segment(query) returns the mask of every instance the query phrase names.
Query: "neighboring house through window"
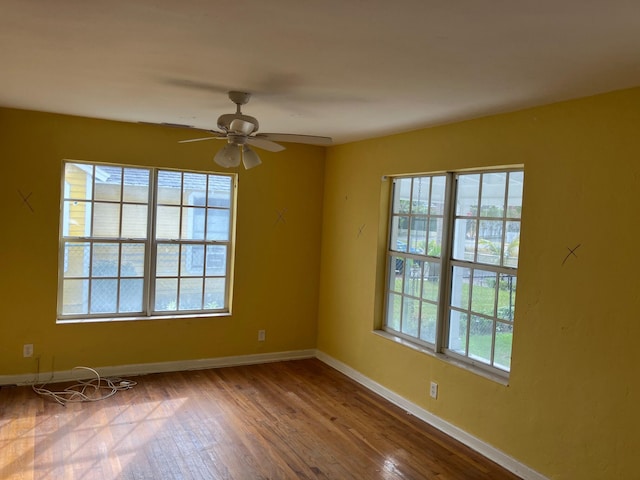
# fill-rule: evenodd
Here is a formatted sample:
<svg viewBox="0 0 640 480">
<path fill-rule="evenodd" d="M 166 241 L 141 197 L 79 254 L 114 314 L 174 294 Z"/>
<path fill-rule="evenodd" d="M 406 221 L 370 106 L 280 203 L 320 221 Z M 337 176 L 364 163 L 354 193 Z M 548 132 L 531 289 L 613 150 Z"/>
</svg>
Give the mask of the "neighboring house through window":
<svg viewBox="0 0 640 480">
<path fill-rule="evenodd" d="M 58 319 L 62 321 L 197 314 L 217 314 L 230 312 L 230 282 L 235 195 L 235 177 L 230 175 L 101 164 L 93 164 L 69 161 L 64 163 L 61 229 Z"/>
<path fill-rule="evenodd" d="M 429 350 L 503 377 L 510 372 L 517 277 L 524 171 L 511 170 L 439 174 L 394 178 L 390 217 L 385 319 L 384 330 Z"/>
</svg>

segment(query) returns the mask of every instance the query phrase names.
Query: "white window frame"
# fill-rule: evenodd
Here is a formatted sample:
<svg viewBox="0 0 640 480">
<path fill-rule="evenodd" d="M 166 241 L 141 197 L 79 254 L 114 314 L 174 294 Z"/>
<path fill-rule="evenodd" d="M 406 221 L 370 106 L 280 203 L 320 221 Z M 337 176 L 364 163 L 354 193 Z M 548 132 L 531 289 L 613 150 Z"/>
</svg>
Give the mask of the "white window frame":
<svg viewBox="0 0 640 480">
<path fill-rule="evenodd" d="M 61 209 L 59 241 L 58 322 L 101 321 L 195 317 L 227 315 L 231 313 L 233 260 L 234 252 L 237 175 L 232 174 L 150 167 L 135 165 L 113 164 L 64 160 L 62 167 Z M 178 231 L 185 230 L 167 238 L 159 238 L 160 230 L 156 231 L 159 209 L 164 205 L 158 201 L 159 179 L 161 173 L 180 176 L 179 201 L 170 205 L 179 212 Z M 193 224 L 182 216 L 195 214 L 194 208 L 203 208 L 205 227 L 212 210 L 225 210 L 229 217 L 228 238 L 211 238 L 193 239 Z M 119 211 L 119 235 L 106 237 L 95 236 L 91 231 L 93 210 L 96 204 L 118 205 Z M 96 312 L 91 309 L 91 288 L 104 278 L 117 282 L 115 309 L 120 311 Z M 149 173 L 148 197 L 131 202 L 124 198 L 124 175 L 127 168 Z M 120 198 L 115 200 L 95 199 L 95 181 L 105 179 L 104 171 L 110 169 L 121 169 Z M 140 227 L 146 232 L 134 238 L 123 236 L 124 205 L 146 206 L 146 225 Z M 96 245 L 106 248 L 110 245 L 117 249 L 116 272 L 105 277 L 95 274 L 93 257 Z M 177 273 L 162 277 L 157 270 L 158 246 L 178 248 Z M 122 296 L 125 289 L 123 280 L 133 280 L 137 284 L 142 283 L 141 309 L 122 311 Z M 176 296 L 175 308 L 156 305 L 156 283 L 163 278 L 176 281 Z M 64 290 L 65 280 L 75 280 L 82 283 L 82 304 L 77 311 L 64 311 Z M 142 271 L 134 274 L 124 272 L 123 247 L 133 245 L 144 247 L 144 266 L 137 264 L 138 269 Z M 88 176 L 84 196 L 73 198 L 66 177 L 67 165 L 76 166 Z M 198 282 L 202 281 L 200 306 L 181 305 L 180 286 L 186 281 Z M 187 194 L 185 180 L 190 174 L 206 179 L 203 206 L 192 204 L 193 193 Z M 88 245 L 82 255 L 88 255 L 88 260 L 83 261 L 82 274 L 69 272 L 68 245 L 83 244 Z M 74 203 L 83 202 L 86 207 L 84 216 L 85 232 L 72 234 L 69 228 L 70 216 L 68 207 Z M 228 181 L 228 206 L 209 205 L 210 184 L 218 177 L 224 186 Z M 226 264 L 223 269 L 206 269 L 207 248 L 226 250 Z M 222 304 L 207 301 L 207 281 L 224 283 Z M 204 248 L 204 256 L 201 274 L 190 272 L 192 247 Z"/>
<path fill-rule="evenodd" d="M 454 243 L 456 239 L 456 220 L 469 217 L 456 214 L 456 204 L 458 197 L 458 179 L 465 175 L 478 175 L 506 173 L 509 179 L 513 173 L 524 176 L 524 170 L 521 166 L 471 171 L 408 175 L 390 177 L 391 185 L 386 257 L 385 296 L 382 330 L 408 345 L 474 370 L 487 373 L 490 377 L 508 379 L 511 365 L 500 364 L 496 351 L 496 332 L 513 330 L 513 313 L 516 307 L 509 302 L 509 312 L 499 312 L 500 283 L 495 286 L 495 300 L 493 316 L 472 312 L 473 275 L 466 282 L 468 301 L 467 306 L 462 308 L 454 303 L 454 270 L 458 274 L 462 268 L 488 276 L 495 275 L 494 281 L 509 280 L 508 292 L 515 296 L 517 277 L 517 259 L 506 264 L 507 258 L 504 252 L 506 244 L 505 237 L 509 222 L 517 223 L 519 239 L 521 206 L 517 217 L 511 218 L 508 211 L 509 180 L 505 183 L 503 216 L 489 217 L 481 214 L 479 205 L 477 215 L 470 219 L 482 219 L 488 222 L 502 222 L 499 259 L 496 265 L 478 261 L 478 231 L 475 235 L 473 259 L 454 258 Z M 430 196 L 426 211 L 423 204 L 418 214 L 413 212 L 415 200 L 414 191 L 416 181 L 411 179 L 429 179 L 445 177 L 444 206 L 441 210 L 434 208 Z M 433 252 L 426 244 L 412 245 L 412 223 L 416 217 L 431 222 L 435 218 L 440 222 L 441 248 Z M 489 361 L 470 353 L 469 340 L 472 317 L 474 321 L 491 324 L 491 340 Z M 454 348 L 450 339 L 455 311 L 467 316 L 465 348 Z M 408 206 L 394 208 L 394 202 L 400 202 L 400 193 L 395 192 L 399 182 L 406 182 L 412 180 Z M 419 309 L 417 326 L 404 327 L 404 308 Z M 437 295 L 426 294 L 427 277 L 434 271 L 439 280 Z M 428 318 L 423 311 L 426 305 L 428 311 L 435 310 L 435 329 L 423 327 Z M 407 245 L 403 234 L 402 241 L 395 237 L 401 230 L 400 221 L 407 230 Z M 482 197 L 482 189 L 480 184 L 478 198 Z M 423 277 L 418 281 L 414 280 L 416 276 Z M 431 229 L 425 228 L 428 236 Z M 407 199 L 405 191 L 402 198 Z"/>
</svg>

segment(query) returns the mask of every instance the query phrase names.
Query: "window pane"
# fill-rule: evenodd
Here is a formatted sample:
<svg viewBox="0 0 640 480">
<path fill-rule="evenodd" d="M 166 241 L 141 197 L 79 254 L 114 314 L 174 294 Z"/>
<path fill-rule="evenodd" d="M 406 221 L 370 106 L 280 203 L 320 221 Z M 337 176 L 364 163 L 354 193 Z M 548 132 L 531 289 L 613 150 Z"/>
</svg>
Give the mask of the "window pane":
<svg viewBox="0 0 640 480">
<path fill-rule="evenodd" d="M 506 229 L 505 242 L 506 242 L 504 254 L 504 265 L 510 267 L 517 268 L 518 264 L 519 252 L 520 230 L 520 221 L 510 221 L 506 223 Z"/>
<path fill-rule="evenodd" d="M 521 214 L 522 206 L 523 182 L 524 176 L 524 172 L 509 172 L 509 181 L 507 205 L 507 217 L 512 218 L 520 218 Z"/>
<path fill-rule="evenodd" d="M 424 254 L 425 252 L 427 235 L 428 217 L 424 216 L 418 216 L 416 217 L 411 217 L 411 226 L 409 234 L 409 252 L 415 254 Z"/>
<path fill-rule="evenodd" d="M 117 304 L 118 282 L 116 279 L 99 279 L 91 281 L 90 309 L 90 313 L 115 313 L 117 310 Z"/>
<path fill-rule="evenodd" d="M 419 297 L 421 292 L 422 272 L 422 261 L 411 259 L 406 259 L 405 262 L 406 267 L 404 271 L 405 278 L 404 281 L 404 293 L 411 296 Z"/>
<path fill-rule="evenodd" d="M 459 260 L 474 261 L 475 257 L 475 240 L 477 228 L 477 221 L 473 219 L 458 219 L 455 221 L 454 232 L 454 238 L 452 247 L 453 257 L 454 259 Z"/>
<path fill-rule="evenodd" d="M 89 243 L 82 242 L 82 243 L 69 242 L 65 244 L 64 259 L 64 273 L 65 277 L 89 277 L 90 246 Z"/>
<path fill-rule="evenodd" d="M 147 225 L 148 209 L 147 205 L 140 205 L 124 204 L 123 207 L 122 230 L 122 238 L 130 238 L 143 239 L 147 237 Z"/>
<path fill-rule="evenodd" d="M 150 171 L 146 169 L 130 168 L 125 168 L 124 171 L 123 197 L 123 201 L 127 202 L 144 203 L 148 203 L 149 195 L 149 191 Z"/>
<path fill-rule="evenodd" d="M 467 339 L 467 332 L 468 314 L 454 310 L 450 310 L 449 323 L 449 329 L 448 348 L 453 351 L 462 355 L 466 355 L 467 349 L 466 343 Z"/>
<path fill-rule="evenodd" d="M 417 337 L 418 333 L 420 313 L 420 300 L 414 299 L 405 296 L 403 300 L 402 321 L 402 325 L 401 332 L 411 336 Z"/>
<path fill-rule="evenodd" d="M 420 339 L 431 343 L 435 343 L 437 316 L 437 305 L 432 303 L 422 302 L 421 308 L 420 335 Z"/>
<path fill-rule="evenodd" d="M 180 205 L 181 201 L 182 183 L 182 176 L 181 172 L 167 171 L 159 171 L 157 178 L 158 191 L 157 192 L 157 203 L 164 205 Z"/>
<path fill-rule="evenodd" d="M 225 283 L 225 278 L 207 278 L 205 281 L 205 302 L 204 309 L 221 309 L 226 307 L 225 300 L 226 296 Z"/>
<path fill-rule="evenodd" d="M 180 207 L 162 206 L 157 207 L 156 232 L 156 239 L 180 239 Z"/>
<path fill-rule="evenodd" d="M 181 276 L 202 276 L 204 271 L 204 245 L 182 245 L 181 249 L 182 251 L 182 257 Z"/>
<path fill-rule="evenodd" d="M 207 222 L 207 234 L 206 236 L 207 240 L 228 241 L 230 238 L 229 231 L 230 233 L 230 211 L 228 210 L 214 209 L 210 208 L 206 210 L 208 215 Z"/>
<path fill-rule="evenodd" d="M 429 222 L 428 240 L 427 249 L 427 255 L 433 256 L 440 257 L 441 253 L 442 242 L 443 226 L 443 218 L 431 218 Z"/>
<path fill-rule="evenodd" d="M 119 244 L 94 244 L 93 248 L 92 265 L 92 277 L 117 277 L 119 274 Z"/>
<path fill-rule="evenodd" d="M 204 205 L 202 199 L 206 198 L 207 190 L 206 182 L 207 178 L 207 174 L 191 173 L 184 173 L 183 182 L 183 205 Z"/>
<path fill-rule="evenodd" d="M 177 294 L 178 280 L 174 278 L 164 278 L 156 280 L 155 289 L 155 311 L 177 311 Z"/>
<path fill-rule="evenodd" d="M 125 279 L 120 281 L 120 298 L 119 311 L 125 313 L 142 312 L 143 308 L 143 279 Z"/>
<path fill-rule="evenodd" d="M 120 205 L 115 203 L 104 203 L 96 202 L 94 203 L 93 222 L 93 236 L 111 238 L 118 238 L 120 235 Z"/>
<path fill-rule="evenodd" d="M 469 291 L 470 269 L 457 266 L 453 267 L 452 276 L 451 301 L 451 305 L 465 310 L 469 309 Z"/>
<path fill-rule="evenodd" d="M 66 279 L 63 281 L 62 304 L 62 314 L 66 315 L 79 314 L 84 314 L 88 313 L 88 298 L 89 284 L 88 280 L 80 280 Z"/>
<path fill-rule="evenodd" d="M 65 194 L 65 198 L 69 198 L 77 200 L 85 199 L 90 200 L 93 195 L 92 183 L 93 177 L 93 171 L 94 167 L 90 165 L 67 163 L 65 167 L 64 179 L 65 183 L 69 185 L 69 190 L 68 194 Z"/>
<path fill-rule="evenodd" d="M 404 214 L 409 213 L 412 179 L 410 178 L 401 178 L 395 180 L 394 187 L 393 214 L 402 213 Z"/>
<path fill-rule="evenodd" d="M 96 172 L 94 191 L 94 200 L 101 201 L 106 201 L 121 202 L 121 197 L 122 173 L 122 168 L 111 166 L 96 166 L 95 172 Z"/>
<path fill-rule="evenodd" d="M 420 177 L 414 178 L 413 187 L 411 213 L 414 215 L 419 215 L 427 214 L 429 210 L 430 185 L 431 181 L 431 177 Z"/>
<path fill-rule="evenodd" d="M 430 215 L 443 215 L 445 206 L 445 196 L 446 176 L 439 176 L 433 177 L 432 184 L 431 196 L 430 205 Z"/>
<path fill-rule="evenodd" d="M 231 206 L 230 202 L 231 196 L 231 178 L 226 176 L 208 175 L 208 205 L 213 206 L 230 208 Z"/>
<path fill-rule="evenodd" d="M 178 276 L 179 258 L 179 246 L 174 244 L 158 244 L 157 251 L 156 274 L 158 276 Z"/>
<path fill-rule="evenodd" d="M 473 280 L 471 300 L 471 310 L 476 313 L 479 313 L 490 316 L 495 316 L 496 286 L 497 273 L 493 272 L 480 270 L 473 270 Z"/>
<path fill-rule="evenodd" d="M 389 281 L 389 289 L 393 291 L 399 292 L 403 292 L 403 282 L 404 262 L 404 258 L 392 256 L 390 258 Z"/>
<path fill-rule="evenodd" d="M 206 248 L 206 264 L 205 275 L 210 276 L 222 276 L 226 275 L 227 247 L 219 245 L 208 245 Z"/>
<path fill-rule="evenodd" d="M 386 323 L 388 327 L 396 331 L 400 331 L 400 327 L 402 296 L 400 295 L 391 293 L 388 298 L 387 312 L 387 316 Z"/>
<path fill-rule="evenodd" d="M 500 221 L 496 221 L 480 220 L 479 225 L 478 253 L 476 262 L 494 265 L 500 265 L 502 247 L 502 229 L 503 223 Z"/>
<path fill-rule="evenodd" d="M 440 264 L 435 262 L 425 262 L 424 267 L 424 277 L 422 285 L 422 298 L 436 302 L 438 301 L 440 280 Z"/>
<path fill-rule="evenodd" d="M 506 172 L 501 172 L 497 173 L 485 173 L 482 177 L 482 190 L 481 201 L 480 216 L 485 217 L 502 217 L 504 213 L 505 196 L 506 188 Z"/>
<path fill-rule="evenodd" d="M 205 208 L 196 208 L 188 207 L 183 209 L 182 239 L 197 240 L 204 240 L 205 236 L 205 218 L 206 212 Z"/>
<path fill-rule="evenodd" d="M 495 343 L 494 366 L 506 371 L 510 371 L 511 361 L 512 344 L 513 332 L 513 325 L 497 322 L 497 329 Z"/>
<path fill-rule="evenodd" d="M 513 275 L 501 274 L 499 283 L 497 317 L 503 320 L 513 321 L 515 310 L 516 288 L 517 278 Z"/>
<path fill-rule="evenodd" d="M 90 230 L 92 214 L 92 203 L 79 201 L 65 201 L 64 203 L 62 225 L 63 223 L 63 235 L 67 237 L 80 236 L 85 237 L 90 236 L 91 232 Z"/>
<path fill-rule="evenodd" d="M 461 216 L 478 216 L 478 210 L 480 178 L 480 174 L 466 174 L 464 175 L 459 175 L 458 179 L 456 199 L 456 215 Z"/>
<path fill-rule="evenodd" d="M 121 276 L 128 277 L 144 277 L 145 248 L 145 244 L 123 244 L 121 247 Z"/>
<path fill-rule="evenodd" d="M 202 308 L 203 290 L 203 278 L 182 278 L 180 281 L 179 310 L 194 310 Z"/>
<path fill-rule="evenodd" d="M 391 243 L 390 248 L 395 251 L 402 252 L 407 252 L 408 247 L 409 217 L 401 216 L 396 216 L 392 218 Z"/>
<path fill-rule="evenodd" d="M 182 210 L 182 229 L 181 238 L 187 240 L 204 240 L 205 227 L 204 223 L 205 219 L 205 208 L 184 207 Z"/>
<path fill-rule="evenodd" d="M 491 364 L 491 357 L 493 337 L 493 321 L 477 316 L 472 316 L 469 333 L 469 357 L 487 364 Z"/>
</svg>

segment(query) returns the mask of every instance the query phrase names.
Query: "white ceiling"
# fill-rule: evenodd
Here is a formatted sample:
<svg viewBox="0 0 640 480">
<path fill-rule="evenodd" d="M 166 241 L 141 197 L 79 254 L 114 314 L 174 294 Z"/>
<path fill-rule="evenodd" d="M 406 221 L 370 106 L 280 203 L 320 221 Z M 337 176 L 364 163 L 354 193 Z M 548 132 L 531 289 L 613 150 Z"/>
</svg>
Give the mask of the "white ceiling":
<svg viewBox="0 0 640 480">
<path fill-rule="evenodd" d="M 229 0 L 0 0 L 0 106 L 12 107 L 128 121 L 167 122 L 214 128 L 219 114 L 234 112 L 234 105 L 226 98 L 226 90 L 252 91 L 253 97 L 242 112 L 258 117 L 262 131 L 332 136 L 337 143 L 361 139 L 640 85 L 640 0 L 385 0 Z"/>
</svg>

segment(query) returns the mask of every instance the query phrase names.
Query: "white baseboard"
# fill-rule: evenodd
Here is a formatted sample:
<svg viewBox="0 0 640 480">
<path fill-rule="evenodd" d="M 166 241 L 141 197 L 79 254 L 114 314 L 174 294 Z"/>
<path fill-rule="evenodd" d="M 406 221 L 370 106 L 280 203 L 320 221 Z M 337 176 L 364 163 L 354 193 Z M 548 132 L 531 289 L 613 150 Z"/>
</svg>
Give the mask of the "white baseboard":
<svg viewBox="0 0 640 480">
<path fill-rule="evenodd" d="M 194 370 L 266 363 L 315 357 L 315 349 L 233 356 L 214 358 L 168 362 L 123 365 L 119 366 L 99 367 L 94 369 L 103 377 L 116 377 L 135 376 L 154 373 L 159 373 Z M 38 374 L 10 375 L 0 376 L 0 385 L 27 385 L 44 383 L 63 382 L 89 378 L 91 374 L 87 375 L 87 371 L 79 370 L 63 370 L 65 371 L 42 372 Z"/>
<path fill-rule="evenodd" d="M 549 480 L 544 476 L 501 451 L 442 419 L 374 381 L 349 366 L 318 350 L 315 357 L 332 367 L 374 392 L 415 416 L 488 458 L 504 468 L 526 480 Z"/>
</svg>

